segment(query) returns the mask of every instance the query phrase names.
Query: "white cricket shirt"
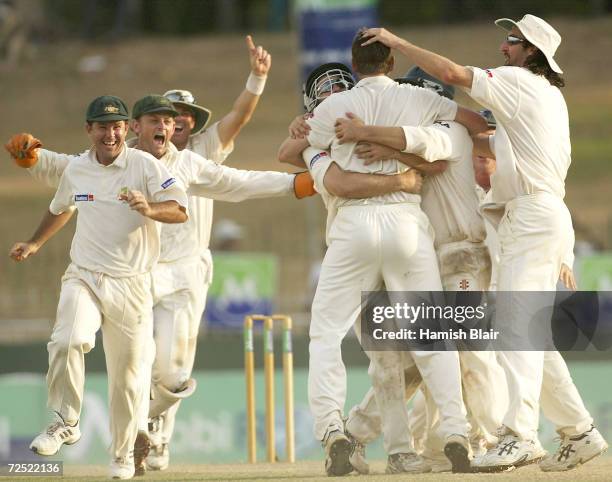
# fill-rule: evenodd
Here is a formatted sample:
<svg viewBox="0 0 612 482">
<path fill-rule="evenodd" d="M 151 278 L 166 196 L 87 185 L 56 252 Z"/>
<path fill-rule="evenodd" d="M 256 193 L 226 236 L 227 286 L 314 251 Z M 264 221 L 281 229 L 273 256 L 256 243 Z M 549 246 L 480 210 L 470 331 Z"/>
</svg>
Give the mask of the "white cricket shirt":
<svg viewBox="0 0 612 482">
<path fill-rule="evenodd" d="M 171 262 L 201 256 L 208 248 L 208 237 L 202 234 L 210 233 L 211 215 L 206 209 L 198 209 L 202 200 L 207 201 L 213 199 L 234 202 L 257 198 L 283 196 L 293 193 L 294 174 L 271 171 L 253 171 L 236 169 L 220 165 L 187 149 L 180 151 L 170 142 L 166 154 L 159 159 L 187 190 L 190 216 L 187 222 L 180 224 L 164 224 L 161 228 L 161 249 L 160 262 Z"/>
<path fill-rule="evenodd" d="M 403 127 L 407 144 L 405 152 L 410 152 L 424 157 L 429 156 L 428 161 L 439 160 L 448 160 L 448 168 L 442 173 L 425 178 L 421 194 L 422 199 L 421 207 L 428 217 L 435 233 L 434 247 L 453 242 L 466 241 L 477 243 L 482 242 L 486 237 L 486 231 L 483 219 L 479 213 L 479 200 L 474 187 L 475 179 L 472 158 L 473 143 L 465 127 L 458 123 L 450 121 L 438 121 L 431 126 L 425 127 Z M 441 136 L 446 137 L 446 141 L 441 141 Z"/>
<path fill-rule="evenodd" d="M 352 112 L 362 119 L 366 125 L 387 126 L 415 126 L 432 124 L 435 120 L 454 120 L 457 112 L 457 104 L 428 90 L 407 84 L 400 85 L 388 77 L 383 75 L 361 79 L 352 90 L 337 93 L 329 97 L 314 110 L 314 116 L 307 121 L 311 128 L 308 139 L 312 147 L 325 150 L 331 148 L 331 157 L 343 170 L 368 173 L 394 174 L 405 171 L 408 167 L 397 161 L 380 161 L 367 166 L 353 153 L 357 144 L 351 143 L 340 145 L 335 136 L 334 125 L 337 118 L 345 117 L 347 112 Z M 392 203 L 409 201 L 416 202 L 420 199 L 418 195 L 399 192 L 362 200 L 344 200 L 342 204 Z"/>
<path fill-rule="evenodd" d="M 218 164 L 222 164 L 230 153 L 233 151 L 234 145 L 233 141 L 224 149 L 222 145 L 218 133 L 218 121 L 210 127 L 198 134 L 190 137 L 186 148 L 205 158 L 213 161 Z M 189 214 L 195 218 L 206 220 L 198 224 L 197 228 L 198 244 L 203 250 L 202 256 L 209 257 L 208 248 L 210 244 L 210 240 L 213 216 L 213 203 L 212 199 L 199 197 L 194 199 L 190 203 L 191 210 Z"/>
<path fill-rule="evenodd" d="M 302 156 L 305 163 L 313 178 L 315 188 L 323 201 L 327 210 L 326 229 L 326 243 L 329 247 L 329 233 L 334 220 L 337 214 L 340 198 L 332 195 L 328 192 L 324 185 L 324 177 L 332 161 L 329 151 L 322 150 L 309 146 L 302 152 Z"/>
<path fill-rule="evenodd" d="M 559 89 L 553 86 L 542 76 L 538 76 L 521 67 L 504 66 L 485 70 L 471 66 L 474 75 L 471 89 L 466 89 L 469 95 L 478 102 L 492 111 L 497 121 L 496 133 L 490 141 L 497 160 L 497 171 L 491 177 L 492 201 L 504 203 L 518 196 L 546 191 L 563 199 L 565 194 L 564 183 L 571 160 L 571 149 L 567 106 Z"/>
<path fill-rule="evenodd" d="M 119 196 L 125 188 L 140 191 L 151 202 L 176 201 L 187 209 L 187 197 L 180 185 L 170 174 L 167 169 L 152 156 L 140 150 L 125 147 L 112 164 L 105 166 L 98 162 L 94 152 L 90 151 L 70 161 L 63 172 L 56 194 L 48 210 L 57 215 L 75 206 L 78 211 L 76 229 L 70 252 L 72 262 L 81 268 L 115 277 L 126 277 L 149 272 L 158 259 L 160 251 L 159 223 L 131 209 L 126 202 L 119 200 Z"/>
</svg>

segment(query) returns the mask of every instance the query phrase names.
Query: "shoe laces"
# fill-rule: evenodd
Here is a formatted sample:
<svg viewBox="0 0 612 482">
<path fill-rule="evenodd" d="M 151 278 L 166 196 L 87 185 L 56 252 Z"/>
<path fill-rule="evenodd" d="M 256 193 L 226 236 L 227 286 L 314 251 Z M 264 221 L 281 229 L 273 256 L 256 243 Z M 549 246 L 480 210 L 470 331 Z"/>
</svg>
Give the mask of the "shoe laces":
<svg viewBox="0 0 612 482">
<path fill-rule="evenodd" d="M 364 455 L 365 455 L 365 445 L 358 440 L 349 432 L 345 432 L 345 434 L 349 440 L 351 444 L 351 446 L 352 452 L 357 453 Z"/>
<path fill-rule="evenodd" d="M 46 433 L 51 436 L 53 436 L 59 431 L 65 427 L 64 423 L 60 421 L 57 421 L 53 423 L 47 428 Z"/>
</svg>

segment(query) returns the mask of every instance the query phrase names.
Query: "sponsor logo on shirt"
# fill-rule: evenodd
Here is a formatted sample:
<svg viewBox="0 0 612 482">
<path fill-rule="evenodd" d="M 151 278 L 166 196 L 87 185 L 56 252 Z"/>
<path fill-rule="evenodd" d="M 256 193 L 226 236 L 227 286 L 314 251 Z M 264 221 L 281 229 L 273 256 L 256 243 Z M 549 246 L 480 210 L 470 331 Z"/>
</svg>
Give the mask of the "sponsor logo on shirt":
<svg viewBox="0 0 612 482">
<path fill-rule="evenodd" d="M 492 72 L 488 69 L 485 69 L 485 71 L 488 77 L 490 78 L 494 77 L 493 76 Z"/>
<path fill-rule="evenodd" d="M 320 152 L 316 155 L 310 160 L 310 168 L 312 168 L 315 163 L 322 158 L 328 156 L 327 152 L 323 152 L 325 151 L 321 152 Z"/>
<path fill-rule="evenodd" d="M 435 121 L 434 124 L 442 126 L 450 129 L 450 124 L 449 124 L 446 122 L 439 121 Z"/>
<path fill-rule="evenodd" d="M 161 187 L 164 189 L 168 188 L 170 186 L 176 182 L 175 178 L 169 178 L 161 184 Z"/>
<path fill-rule="evenodd" d="M 94 201 L 94 195 L 90 193 L 86 194 L 75 194 L 74 198 L 75 200 L 75 202 L 84 201 Z"/>
</svg>

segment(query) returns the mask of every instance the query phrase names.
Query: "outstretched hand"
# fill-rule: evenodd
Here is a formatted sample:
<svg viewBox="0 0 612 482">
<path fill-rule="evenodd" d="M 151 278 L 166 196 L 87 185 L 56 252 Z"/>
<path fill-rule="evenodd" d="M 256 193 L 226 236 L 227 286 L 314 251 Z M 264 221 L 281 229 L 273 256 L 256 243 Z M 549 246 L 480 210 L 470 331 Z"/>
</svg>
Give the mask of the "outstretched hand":
<svg viewBox="0 0 612 482">
<path fill-rule="evenodd" d="M 267 75 L 271 67 L 271 55 L 260 45 L 256 47 L 251 36 L 252 35 L 246 35 L 246 43 L 250 59 L 251 70 L 254 75 L 262 77 Z"/>
<path fill-rule="evenodd" d="M 360 46 L 366 46 L 371 44 L 375 42 L 379 42 L 385 45 L 390 48 L 397 48 L 402 44 L 402 39 L 389 31 L 383 28 L 368 28 L 363 32 L 361 37 L 364 41 Z"/>
</svg>

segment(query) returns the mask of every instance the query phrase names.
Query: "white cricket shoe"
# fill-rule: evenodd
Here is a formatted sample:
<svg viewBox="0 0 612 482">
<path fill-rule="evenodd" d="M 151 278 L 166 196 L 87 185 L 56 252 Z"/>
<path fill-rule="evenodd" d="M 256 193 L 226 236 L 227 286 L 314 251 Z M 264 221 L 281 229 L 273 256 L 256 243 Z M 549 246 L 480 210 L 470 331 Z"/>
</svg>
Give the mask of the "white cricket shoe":
<svg viewBox="0 0 612 482">
<path fill-rule="evenodd" d="M 477 457 L 483 456 L 487 451 L 487 442 L 485 438 L 480 435 L 475 436 L 471 436 L 469 439 L 472 453 L 472 458 Z"/>
<path fill-rule="evenodd" d="M 352 449 L 352 444 L 346 435 L 341 430 L 334 430 L 328 433 L 324 441 L 325 455 L 326 453 L 325 464 L 325 469 L 328 476 L 342 476 L 348 474 L 354 470 L 349 460 Z"/>
<path fill-rule="evenodd" d="M 444 452 L 445 455 L 451 463 L 452 467 L 451 469 L 453 473 L 468 473 L 472 471 L 470 460 L 472 458 L 471 453 L 471 447 L 467 437 L 459 434 L 452 434 L 447 437 Z"/>
<path fill-rule="evenodd" d="M 474 458 L 471 465 L 478 472 L 494 472 L 510 470 L 516 468 L 529 464 L 538 462 L 546 455 L 546 451 L 542 447 L 538 440 L 522 440 L 515 434 L 505 427 L 498 434 L 498 442 L 496 446 L 488 450 L 484 456 Z"/>
<path fill-rule="evenodd" d="M 163 443 L 160 445 L 155 445 L 150 447 L 150 451 L 146 459 L 146 466 L 149 470 L 156 471 L 162 471 L 167 469 L 169 465 L 169 448 L 168 443 Z"/>
<path fill-rule="evenodd" d="M 134 477 L 135 471 L 134 460 L 132 456 L 128 457 L 121 457 L 115 458 L 111 461 L 110 466 L 110 477 L 114 479 L 130 479 Z"/>
<path fill-rule="evenodd" d="M 540 462 L 539 466 L 541 470 L 546 472 L 561 471 L 567 471 L 587 462 L 607 451 L 608 445 L 602 436 L 593 425 L 590 430 L 578 436 L 570 437 L 565 436 L 561 441 L 559 448 L 554 454 L 548 456 Z"/>
<path fill-rule="evenodd" d="M 81 434 L 78 423 L 74 426 L 65 425 L 63 421 L 59 420 L 46 427 L 48 428 L 34 439 L 28 448 L 39 455 L 50 456 L 57 454 L 63 444 L 71 445 L 77 442 L 81 438 Z"/>
<path fill-rule="evenodd" d="M 150 418 L 148 422 L 148 428 L 149 438 L 151 445 L 162 445 L 163 441 L 163 429 L 165 418 L 165 414 L 158 415 L 160 416 Z"/>
<path fill-rule="evenodd" d="M 349 458 L 349 462 L 355 471 L 362 475 L 366 475 L 369 474 L 369 465 L 367 461 L 366 454 L 366 446 L 349 433 L 347 431 L 346 434 L 349 439 L 351 443 L 351 450 Z"/>
<path fill-rule="evenodd" d="M 398 453 L 389 455 L 385 472 L 387 474 L 412 473 L 426 473 L 431 472 L 431 468 L 420 456 L 413 452 L 408 453 Z"/>
</svg>

